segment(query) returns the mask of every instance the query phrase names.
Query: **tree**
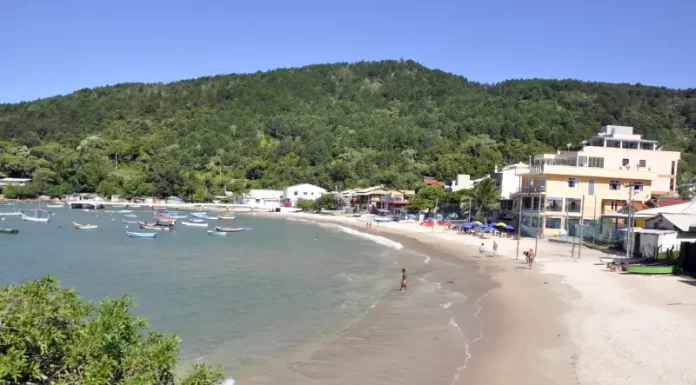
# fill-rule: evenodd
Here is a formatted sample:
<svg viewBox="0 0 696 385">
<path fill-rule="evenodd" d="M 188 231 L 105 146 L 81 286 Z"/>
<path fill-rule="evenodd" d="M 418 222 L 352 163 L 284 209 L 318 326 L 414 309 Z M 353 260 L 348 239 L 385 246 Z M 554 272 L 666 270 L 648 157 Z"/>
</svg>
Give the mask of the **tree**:
<svg viewBox="0 0 696 385">
<path fill-rule="evenodd" d="M 229 191 L 232 192 L 233 196 L 236 197 L 243 197 L 249 194 L 250 190 L 247 184 L 244 180 L 234 180 L 228 187 Z"/>
<path fill-rule="evenodd" d="M 130 312 L 134 300 L 126 295 L 115 299 L 106 299 L 97 305 L 86 301 L 79 296 L 74 289 L 62 288 L 54 277 L 49 276 L 20 286 L 10 285 L 0 290 L 0 384 L 34 384 L 41 385 L 64 384 L 136 384 L 166 385 L 174 384 L 180 339 L 174 335 L 151 331 L 145 318 L 133 316 Z M 223 378 L 220 368 L 215 370 L 205 365 L 196 365 L 179 383 L 183 385 L 209 385 L 222 383 Z"/>
<path fill-rule="evenodd" d="M 334 194 L 324 194 L 317 198 L 314 202 L 314 207 L 316 210 L 329 209 L 334 209 L 338 206 L 338 202 L 340 202 L 340 198 Z"/>
<path fill-rule="evenodd" d="M 411 201 L 409 208 L 421 211 L 426 210 L 430 211 L 435 208 L 437 202 L 443 199 L 446 195 L 444 190 L 442 187 L 434 185 L 426 185 L 418 189 L 415 197 Z"/>
<path fill-rule="evenodd" d="M 685 171 L 680 173 L 677 179 L 677 190 L 681 198 L 687 200 L 692 200 L 696 195 L 695 193 L 696 189 L 696 175 L 689 171 Z"/>
<path fill-rule="evenodd" d="M 499 202 L 500 198 L 500 191 L 496 184 L 496 180 L 492 178 L 486 178 L 479 182 L 472 190 L 463 190 L 461 201 L 461 207 L 463 207 L 471 202 L 472 206 L 477 209 L 476 216 L 484 216 L 484 222 L 488 223 L 486 214 L 488 209 L 493 205 Z"/>
<path fill-rule="evenodd" d="M 299 199 L 296 204 L 296 206 L 304 211 L 312 211 L 316 210 L 315 201 L 307 199 Z"/>
</svg>

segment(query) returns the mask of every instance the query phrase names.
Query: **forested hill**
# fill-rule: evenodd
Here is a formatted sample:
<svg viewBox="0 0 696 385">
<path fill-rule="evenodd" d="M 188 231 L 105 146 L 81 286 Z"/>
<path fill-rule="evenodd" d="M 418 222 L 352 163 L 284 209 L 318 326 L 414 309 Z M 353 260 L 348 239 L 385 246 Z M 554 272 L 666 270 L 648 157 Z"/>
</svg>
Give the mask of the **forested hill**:
<svg viewBox="0 0 696 385">
<path fill-rule="evenodd" d="M 571 80 L 512 80 L 493 85 L 474 83 L 463 77 L 427 68 L 413 61 L 386 61 L 318 65 L 250 74 L 206 77 L 167 84 L 128 84 L 80 90 L 72 94 L 25 103 L 0 105 L 0 175 L 33 178 L 44 192 L 54 195 L 72 191 L 130 195 L 148 194 L 175 195 L 198 199 L 218 193 L 234 179 L 248 179 L 251 188 L 278 188 L 292 183 L 309 182 L 332 188 L 383 184 L 400 188 L 413 187 L 426 174 L 448 182 L 458 173 L 467 173 L 477 177 L 489 173 L 495 166 L 527 159 L 529 155 L 575 144 L 595 134 L 602 124 L 631 125 L 648 138 L 660 140 L 667 148 L 685 151 L 685 167 L 696 170 L 696 89 L 680 90 L 632 85 L 583 82 Z"/>
</svg>

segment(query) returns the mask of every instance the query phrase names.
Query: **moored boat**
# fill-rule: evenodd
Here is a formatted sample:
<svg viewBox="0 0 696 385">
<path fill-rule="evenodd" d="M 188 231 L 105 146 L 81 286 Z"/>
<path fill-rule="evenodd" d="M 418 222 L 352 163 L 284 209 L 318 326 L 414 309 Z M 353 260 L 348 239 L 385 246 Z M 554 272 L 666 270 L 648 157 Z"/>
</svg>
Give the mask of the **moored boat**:
<svg viewBox="0 0 696 385">
<path fill-rule="evenodd" d="M 209 230 L 206 232 L 210 235 L 219 236 L 226 236 L 227 234 L 227 232 L 221 231 L 217 231 Z"/>
<path fill-rule="evenodd" d="M 30 216 L 23 213 L 21 215 L 23 220 L 26 221 L 43 223 L 47 223 L 50 221 L 50 217 L 40 217 L 38 214 L 42 212 L 48 214 L 48 212 L 43 210 L 39 210 L 37 209 L 34 216 Z"/>
<path fill-rule="evenodd" d="M 251 231 L 252 229 L 253 228 L 249 228 L 233 227 L 235 228 L 229 227 L 222 227 L 216 226 L 215 229 L 216 231 L 225 232 L 234 232 Z"/>
<path fill-rule="evenodd" d="M 81 224 L 76 222 L 72 222 L 73 226 L 77 229 L 82 230 L 94 230 L 98 228 L 98 225 L 86 224 Z"/>
<path fill-rule="evenodd" d="M 201 218 L 205 218 L 207 217 L 207 213 L 205 212 L 194 212 L 196 213 L 191 213 L 191 215 L 197 217 Z"/>
<path fill-rule="evenodd" d="M 62 204 L 47 204 L 46 207 L 51 208 L 61 208 L 66 207 Z"/>
<path fill-rule="evenodd" d="M 0 212 L 0 216 L 18 216 L 22 215 L 22 212 Z"/>
<path fill-rule="evenodd" d="M 158 233 L 148 233 L 130 232 L 126 231 L 126 233 L 128 237 L 141 238 L 156 238 L 157 234 Z"/>
<path fill-rule="evenodd" d="M 123 220 L 123 223 L 128 224 L 135 225 L 139 225 L 139 221 L 133 221 Z"/>
<path fill-rule="evenodd" d="M 137 218 L 137 215 L 135 214 L 124 214 L 123 217 L 130 218 Z"/>
<path fill-rule="evenodd" d="M 19 232 L 19 230 L 17 229 L 12 229 L 0 228 L 0 234 L 18 234 Z"/>
<path fill-rule="evenodd" d="M 182 221 L 181 224 L 186 226 L 199 227 L 208 227 L 208 223 L 202 222 L 192 222 Z"/>
<path fill-rule="evenodd" d="M 132 208 L 141 208 L 141 205 L 127 205 L 127 207 Z"/>
<path fill-rule="evenodd" d="M 391 222 L 393 221 L 393 217 L 385 216 L 375 216 L 374 219 L 375 222 Z"/>
<path fill-rule="evenodd" d="M 146 222 L 139 222 L 139 227 L 143 229 L 153 230 L 158 231 L 167 232 L 172 231 L 173 227 L 173 226 L 169 225 L 165 225 L 156 223 Z"/>
<path fill-rule="evenodd" d="M 670 265 L 630 265 L 626 267 L 628 273 L 639 274 L 674 274 L 676 271 L 676 266 Z"/>
<path fill-rule="evenodd" d="M 230 222 L 234 221 L 235 217 L 233 216 L 218 216 L 217 219 L 221 221 Z"/>
</svg>

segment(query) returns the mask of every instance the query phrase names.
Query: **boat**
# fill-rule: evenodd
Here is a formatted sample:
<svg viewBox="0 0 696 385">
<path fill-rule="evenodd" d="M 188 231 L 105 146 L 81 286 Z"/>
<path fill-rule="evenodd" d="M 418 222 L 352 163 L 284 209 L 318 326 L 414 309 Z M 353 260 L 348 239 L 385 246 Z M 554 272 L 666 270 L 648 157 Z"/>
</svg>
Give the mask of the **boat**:
<svg viewBox="0 0 696 385">
<path fill-rule="evenodd" d="M 393 217 L 381 216 L 375 216 L 374 219 L 374 221 L 379 222 L 391 222 L 393 221 Z"/>
<path fill-rule="evenodd" d="M 133 212 L 133 210 L 119 210 L 118 213 L 124 214 L 128 214 Z"/>
<path fill-rule="evenodd" d="M 172 231 L 173 227 L 174 226 L 160 224 L 158 223 L 146 222 L 140 221 L 142 222 L 138 222 L 140 228 L 145 229 L 159 231 L 167 232 Z"/>
<path fill-rule="evenodd" d="M 84 230 L 94 230 L 98 228 L 98 225 L 86 224 L 81 224 L 76 222 L 72 222 L 73 226 L 77 229 Z"/>
<path fill-rule="evenodd" d="M 235 232 L 250 231 L 253 229 L 251 228 L 245 228 L 237 227 L 233 228 L 229 227 L 220 227 L 216 226 L 215 229 L 216 231 L 223 232 Z"/>
<path fill-rule="evenodd" d="M 137 215 L 135 214 L 124 214 L 123 217 L 130 218 L 137 218 Z"/>
<path fill-rule="evenodd" d="M 647 259 L 643 257 L 637 258 L 615 257 L 599 257 L 600 262 L 608 264 L 616 263 L 617 264 L 636 264 L 644 261 Z"/>
<path fill-rule="evenodd" d="M 47 204 L 46 207 L 51 208 L 61 208 L 66 207 L 62 204 Z"/>
<path fill-rule="evenodd" d="M 124 208 L 127 206 L 125 205 L 112 205 L 113 208 Z"/>
<path fill-rule="evenodd" d="M 133 221 L 123 220 L 123 223 L 133 225 L 139 225 L 139 221 Z"/>
<path fill-rule="evenodd" d="M 627 272 L 634 274 L 674 274 L 676 271 L 676 266 L 670 265 L 631 265 L 627 267 Z"/>
<path fill-rule="evenodd" d="M 206 219 L 202 218 L 192 218 L 188 220 L 188 222 L 195 223 L 206 223 Z"/>
<path fill-rule="evenodd" d="M 206 232 L 210 235 L 219 236 L 226 236 L 227 234 L 227 232 L 221 231 L 217 231 L 209 230 Z"/>
<path fill-rule="evenodd" d="M 18 216 L 22 215 L 22 212 L 0 212 L 0 216 Z"/>
<path fill-rule="evenodd" d="M 141 205 L 127 205 L 127 207 L 132 208 L 141 208 Z"/>
<path fill-rule="evenodd" d="M 0 234 L 18 234 L 19 232 L 19 230 L 17 229 L 12 229 L 0 228 Z"/>
<path fill-rule="evenodd" d="M 39 213 L 44 213 L 48 214 L 48 212 L 46 211 L 37 209 L 34 216 L 25 215 L 23 212 L 21 215 L 23 220 L 26 221 L 34 222 L 47 223 L 50 221 L 50 217 L 41 217 L 40 218 Z"/>
<path fill-rule="evenodd" d="M 197 212 L 195 213 L 191 213 L 191 215 L 197 217 L 201 218 L 205 218 L 207 217 L 207 213 L 205 212 Z"/>
<path fill-rule="evenodd" d="M 188 217 L 188 215 L 170 215 L 168 214 L 169 217 L 173 219 L 184 219 Z"/>
<path fill-rule="evenodd" d="M 182 221 L 181 224 L 186 226 L 201 227 L 208 227 L 208 223 L 192 222 Z"/>
<path fill-rule="evenodd" d="M 218 216 L 217 219 L 221 221 L 229 222 L 234 221 L 235 217 L 233 216 Z"/>
<path fill-rule="evenodd" d="M 158 233 L 146 233 L 132 232 L 126 231 L 126 233 L 128 237 L 143 238 L 156 238 L 157 234 Z"/>
</svg>

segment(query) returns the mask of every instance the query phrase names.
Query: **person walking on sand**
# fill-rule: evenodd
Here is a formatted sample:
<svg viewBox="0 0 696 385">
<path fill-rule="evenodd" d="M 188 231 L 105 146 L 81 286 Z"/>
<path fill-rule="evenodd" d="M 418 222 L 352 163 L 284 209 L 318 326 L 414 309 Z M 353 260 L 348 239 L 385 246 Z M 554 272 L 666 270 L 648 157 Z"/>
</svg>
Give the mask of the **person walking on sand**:
<svg viewBox="0 0 696 385">
<path fill-rule="evenodd" d="M 482 241 L 480 248 L 479 246 L 479 251 L 481 255 L 483 255 L 485 251 L 485 247 L 483 242 Z"/>
<path fill-rule="evenodd" d="M 402 268 L 402 278 L 401 282 L 400 291 L 406 291 L 407 289 L 407 276 L 406 269 L 404 268 Z"/>
<path fill-rule="evenodd" d="M 525 254 L 527 254 L 526 257 L 529 267 L 529 269 L 532 269 L 532 266 L 535 256 L 534 250 L 530 248 L 530 250 Z"/>
</svg>

